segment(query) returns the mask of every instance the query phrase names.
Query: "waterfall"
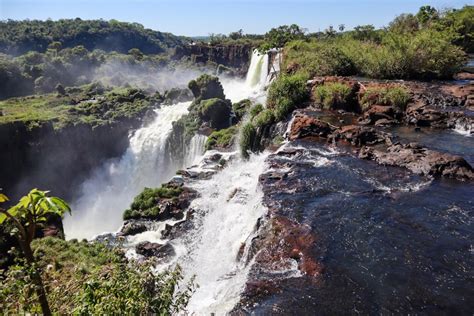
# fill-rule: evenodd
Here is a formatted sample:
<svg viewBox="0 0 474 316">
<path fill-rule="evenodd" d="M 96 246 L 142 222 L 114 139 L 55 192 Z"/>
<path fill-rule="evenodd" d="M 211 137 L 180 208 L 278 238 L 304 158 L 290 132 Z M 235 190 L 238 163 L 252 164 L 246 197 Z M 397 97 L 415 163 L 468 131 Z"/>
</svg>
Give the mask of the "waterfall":
<svg viewBox="0 0 474 316">
<path fill-rule="evenodd" d="M 265 158 L 267 154 L 251 155 L 249 161 L 237 160 L 230 163 L 226 168 L 209 180 L 202 180 L 192 184 L 192 187 L 200 193 L 200 197 L 192 202 L 190 208 L 196 211 L 194 218 L 195 229 L 189 232 L 182 238 L 171 242 L 179 255 L 176 261 L 181 265 L 187 278 L 195 276 L 195 280 L 199 287 L 191 298 L 188 309 L 192 313 L 199 315 L 214 313 L 221 315 L 231 310 L 238 301 L 245 284 L 250 266 L 243 263 L 244 259 L 239 261 L 237 258 L 239 251 L 245 244 L 250 242 L 255 231 L 257 220 L 265 214 L 266 210 L 261 203 L 263 194 L 258 185 L 259 176 L 266 168 Z"/>
<path fill-rule="evenodd" d="M 263 89 L 267 82 L 268 71 L 268 67 L 269 59 L 267 54 L 259 54 L 258 50 L 254 50 L 252 56 L 251 61 L 248 72 L 246 78 L 246 86 L 253 88 L 258 88 Z"/>
<path fill-rule="evenodd" d="M 68 238 L 91 238 L 98 234 L 117 230 L 122 222 L 122 213 L 130 204 L 135 196 L 145 187 L 156 187 L 169 180 L 177 168 L 181 168 L 185 166 L 166 165 L 165 150 L 166 140 L 172 129 L 172 123 L 188 112 L 189 101 L 169 106 L 164 106 L 156 111 L 156 117 L 151 123 L 139 129 L 131 136 L 129 148 L 119 160 L 112 160 L 107 162 L 94 173 L 91 178 L 84 182 L 81 189 L 81 196 L 72 203 L 73 214 L 65 219 L 65 232 Z M 195 148 L 187 157 L 187 161 L 194 160 L 193 154 L 202 154 L 197 147 L 202 146 L 198 143 Z M 202 142 L 201 138 L 198 142 Z"/>
<path fill-rule="evenodd" d="M 205 150 L 205 146 L 207 139 L 207 137 L 203 135 L 197 134 L 195 135 L 194 135 L 190 142 L 189 147 L 185 149 L 185 156 L 184 160 L 185 162 L 184 166 L 191 166 L 197 163 L 197 159 L 201 157 L 203 154 Z"/>
</svg>

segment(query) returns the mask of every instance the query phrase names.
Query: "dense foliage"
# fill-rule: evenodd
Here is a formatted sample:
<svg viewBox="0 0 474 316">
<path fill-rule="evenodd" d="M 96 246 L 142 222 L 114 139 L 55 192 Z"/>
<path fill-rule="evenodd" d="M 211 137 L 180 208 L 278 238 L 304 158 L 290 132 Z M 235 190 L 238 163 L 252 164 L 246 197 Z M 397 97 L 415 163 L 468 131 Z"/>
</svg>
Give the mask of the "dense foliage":
<svg viewBox="0 0 474 316">
<path fill-rule="evenodd" d="M 268 90 L 267 107 L 271 108 L 275 110 L 275 117 L 279 120 L 284 118 L 307 98 L 308 94 L 306 86 L 307 76 L 300 74 L 295 75 L 283 75 L 273 81 Z"/>
<path fill-rule="evenodd" d="M 180 45 L 187 41 L 185 38 L 144 28 L 141 24 L 121 22 L 114 20 L 107 21 L 101 20 L 83 20 L 77 19 L 61 19 L 57 21 L 48 20 L 44 21 L 33 20 L 15 21 L 11 20 L 5 21 L 0 21 L 0 52 L 16 55 L 23 54 L 29 51 L 45 52 L 51 44 L 56 42 L 64 48 L 71 48 L 80 45 L 84 46 L 87 50 L 99 49 L 124 53 L 128 52 L 131 48 L 136 48 L 146 54 L 157 54 L 177 45 Z"/>
<path fill-rule="evenodd" d="M 162 187 L 153 189 L 154 188 L 146 188 L 138 195 L 134 199 L 129 209 L 126 210 L 123 215 L 124 220 L 132 219 L 137 218 L 147 218 L 158 219 L 162 211 L 159 202 L 164 199 L 171 199 L 176 198 L 182 193 L 183 189 L 178 187 L 174 187 L 165 185 L 162 185 Z"/>
<path fill-rule="evenodd" d="M 333 28 L 331 32 L 316 34 L 311 34 L 289 42 L 284 46 L 285 59 L 284 69 L 289 73 L 301 73 L 310 77 L 316 76 L 339 75 L 358 75 L 373 78 L 400 79 L 435 79 L 450 78 L 464 66 L 466 61 L 466 52 L 473 52 L 474 20 L 474 6 L 466 6 L 459 10 L 449 10 L 442 12 L 426 5 L 415 15 L 405 14 L 398 17 L 385 29 L 377 30 L 371 25 L 357 26 L 351 31 L 337 33 Z M 286 32 L 280 31 L 282 37 Z"/>
<path fill-rule="evenodd" d="M 182 277 L 179 267 L 161 274 L 153 274 L 149 262 L 140 263 L 127 260 L 122 252 L 116 249 L 111 249 L 100 243 L 94 243 L 71 241 L 66 241 L 56 238 L 48 237 L 42 239 L 34 240 L 32 244 L 35 258 L 47 291 L 52 313 L 64 315 L 80 314 L 84 315 L 143 314 L 170 315 L 183 310 L 193 290 L 193 284 L 189 283 L 179 288 Z M 0 277 L 0 309 L 7 314 L 40 313 L 30 280 L 32 272 L 19 260 L 18 264 L 13 266 Z"/>
<path fill-rule="evenodd" d="M 133 88 L 106 88 L 98 82 L 80 87 L 65 89 L 64 94 L 56 93 L 17 98 L 13 98 L 0 102 L 0 124 L 19 121 L 25 122 L 31 128 L 51 121 L 56 129 L 72 124 L 87 124 L 94 127 L 116 122 L 122 119 L 136 118 L 158 104 L 164 99 L 159 95 L 150 95 L 141 90 Z"/>
</svg>

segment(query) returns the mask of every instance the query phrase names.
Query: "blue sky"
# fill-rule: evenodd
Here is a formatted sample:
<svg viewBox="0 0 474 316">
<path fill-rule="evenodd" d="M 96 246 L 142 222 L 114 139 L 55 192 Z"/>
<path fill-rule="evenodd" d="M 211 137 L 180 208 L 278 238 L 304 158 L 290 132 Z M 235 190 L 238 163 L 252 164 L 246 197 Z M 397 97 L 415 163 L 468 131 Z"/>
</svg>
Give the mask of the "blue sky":
<svg viewBox="0 0 474 316">
<path fill-rule="evenodd" d="M 466 4 L 473 4 L 468 0 L 423 0 L 260 0 L 126 0 L 0 0 L 0 19 L 48 19 L 71 18 L 94 19 L 101 18 L 106 20 L 113 19 L 130 22 L 138 22 L 149 28 L 186 36 L 207 35 L 211 33 L 228 33 L 242 28 L 245 33 L 263 33 L 273 27 L 284 24 L 296 23 L 312 32 L 324 29 L 330 25 L 337 26 L 343 23 L 349 28 L 362 24 L 373 24 L 378 27 L 385 25 L 400 13 L 410 12 L 415 13 L 421 5 L 429 4 L 439 9 L 449 7 L 459 8 Z"/>
</svg>

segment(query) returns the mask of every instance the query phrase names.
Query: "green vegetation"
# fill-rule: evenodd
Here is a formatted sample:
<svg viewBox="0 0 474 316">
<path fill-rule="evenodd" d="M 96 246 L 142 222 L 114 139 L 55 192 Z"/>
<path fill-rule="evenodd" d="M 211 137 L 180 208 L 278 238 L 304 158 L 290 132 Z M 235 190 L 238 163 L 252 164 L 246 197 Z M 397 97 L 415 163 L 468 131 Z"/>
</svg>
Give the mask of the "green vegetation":
<svg viewBox="0 0 474 316">
<path fill-rule="evenodd" d="M 466 59 L 466 53 L 473 53 L 473 47 L 474 26 L 472 22 L 474 18 L 474 6 L 466 6 L 459 10 L 448 10 L 444 12 L 440 12 L 429 6 L 425 6 L 415 15 L 402 15 L 396 18 L 387 29 L 377 30 L 371 25 L 358 26 L 352 31 L 338 33 L 332 28 L 324 33 L 312 34 L 287 42 L 284 48 L 285 57 L 284 64 L 287 73 L 294 74 L 301 74 L 309 77 L 333 75 L 358 75 L 373 78 L 402 79 L 437 79 L 450 78 L 464 66 Z"/>
<path fill-rule="evenodd" d="M 289 43 L 285 48 L 285 69 L 292 73 L 301 73 L 305 75 L 309 78 L 316 76 L 341 75 L 341 76 L 354 74 L 355 70 L 353 62 L 344 52 L 340 46 L 323 41 L 313 40 L 309 42 L 298 40 Z"/>
<path fill-rule="evenodd" d="M 283 75 L 277 78 L 270 86 L 268 92 L 267 107 L 275 110 L 275 118 L 279 121 L 286 117 L 287 115 L 308 98 L 308 93 L 306 85 L 307 77 L 304 75 L 299 74 L 297 75 Z"/>
<path fill-rule="evenodd" d="M 43 21 L 33 20 L 15 21 L 11 20 L 5 21 L 0 21 L 0 51 L 10 54 L 22 54 L 29 51 L 44 52 L 49 49 L 56 50 L 61 47 L 68 48 L 83 45 L 87 50 L 98 49 L 126 53 L 131 49 L 135 48 L 146 54 L 156 54 L 164 51 L 169 48 L 181 45 L 189 40 L 185 38 L 175 36 L 169 33 L 164 33 L 145 28 L 137 23 L 127 23 L 114 20 L 107 21 L 101 20 L 83 20 L 77 19 L 61 19 L 57 21 Z"/>
<path fill-rule="evenodd" d="M 400 86 L 393 86 L 391 87 L 378 87 L 368 88 L 364 93 L 361 98 L 360 103 L 362 110 L 368 109 L 371 106 L 376 104 L 379 105 L 386 105 L 393 106 L 396 111 L 403 112 L 410 99 L 409 91 L 405 88 Z"/>
<path fill-rule="evenodd" d="M 343 83 L 335 82 L 333 83 L 327 83 L 316 87 L 313 94 L 316 103 L 321 104 L 323 109 L 341 109 L 346 108 L 349 103 L 353 102 L 354 97 L 351 93 L 351 87 Z"/>
<path fill-rule="evenodd" d="M 245 124 L 242 128 L 241 133 L 240 146 L 241 154 L 244 158 L 248 158 L 249 156 L 249 151 L 253 150 L 255 140 L 257 135 L 256 130 L 254 126 L 251 122 Z"/>
<path fill-rule="evenodd" d="M 238 126 L 231 126 L 231 127 L 217 131 L 212 132 L 207 139 L 206 144 L 206 150 L 209 150 L 217 148 L 230 148 L 234 144 L 238 131 Z"/>
<path fill-rule="evenodd" d="M 252 123 L 254 124 L 256 128 L 263 128 L 263 127 L 271 125 L 275 120 L 275 115 L 273 110 L 269 109 L 264 109 L 252 119 Z"/>
<path fill-rule="evenodd" d="M 110 124 L 124 118 L 132 118 L 137 117 L 161 101 L 160 97 L 146 95 L 144 91 L 132 88 L 105 88 L 101 85 L 96 83 L 76 88 L 65 88 L 66 94 L 58 94 L 54 93 L 41 95 L 8 99 L 0 102 L 0 110 L 2 114 L 0 117 L 0 124 L 15 122 L 24 122 L 30 127 L 34 127 L 42 124 L 46 122 L 52 122 L 55 128 L 60 128 L 72 124 L 88 124 L 94 127 L 106 124 Z"/>
<path fill-rule="evenodd" d="M 203 100 L 214 98 L 225 99 L 224 91 L 218 77 L 205 74 L 194 80 L 192 80 L 188 83 L 188 87 L 192 92 L 198 103 Z"/>
<path fill-rule="evenodd" d="M 200 117 L 205 121 L 209 122 L 211 128 L 220 129 L 227 127 L 230 123 L 230 117 L 232 109 L 231 101 L 217 98 L 213 98 L 201 101 L 198 109 Z"/>
<path fill-rule="evenodd" d="M 159 188 L 146 188 L 138 195 L 134 199 L 129 209 L 125 210 L 123 216 L 124 220 L 143 218 L 155 219 L 161 215 L 161 211 L 159 202 L 164 199 L 171 199 L 176 198 L 183 192 L 182 188 L 165 185 L 163 185 Z"/>
<path fill-rule="evenodd" d="M 13 227 L 10 231 L 11 234 L 15 235 L 25 259 L 25 266 L 29 271 L 30 278 L 28 283 L 31 287 L 30 290 L 35 293 L 43 315 L 51 315 L 51 312 L 46 293 L 46 289 L 39 271 L 36 266 L 36 260 L 33 254 L 31 244 L 36 235 L 37 229 L 41 227 L 47 220 L 51 216 L 63 216 L 65 212 L 71 212 L 69 205 L 64 201 L 57 197 L 51 197 L 47 195 L 48 191 L 41 191 L 37 189 L 33 189 L 15 205 L 7 210 L 0 208 L 0 225 L 4 225 L 9 222 Z M 8 202 L 8 198 L 0 193 L 0 203 Z"/>
<path fill-rule="evenodd" d="M 285 44 L 291 41 L 299 39 L 303 39 L 304 37 L 305 30 L 301 28 L 295 24 L 290 25 L 283 25 L 276 28 L 272 28 L 270 31 L 265 34 L 264 39 L 264 43 L 260 47 L 260 51 L 266 51 L 272 48 L 280 48 L 285 46 Z"/>
<path fill-rule="evenodd" d="M 262 111 L 264 110 L 264 108 L 262 104 L 259 103 L 251 107 L 249 112 L 250 114 L 250 118 L 251 120 L 256 116 Z"/>
<path fill-rule="evenodd" d="M 252 102 L 248 99 L 244 99 L 232 105 L 232 109 L 235 115 L 236 121 L 239 122 L 240 122 L 245 115 L 248 111 L 248 110 L 251 106 Z"/>
<path fill-rule="evenodd" d="M 99 243 L 78 242 L 74 240 L 66 241 L 57 238 L 48 237 L 41 239 L 37 239 L 32 242 L 32 247 L 37 268 L 40 272 L 46 289 L 52 313 L 63 315 L 108 315 L 123 314 L 130 315 L 147 314 L 166 315 L 175 314 L 183 311 L 194 288 L 193 282 L 181 286 L 182 275 L 179 267 L 160 274 L 153 274 L 151 268 L 151 262 L 142 262 L 128 261 L 120 250 L 108 247 Z M 42 313 L 36 301 L 37 297 L 33 294 L 34 288 L 31 284 L 31 271 L 19 260 L 18 264 L 9 268 L 0 278 L 0 309 L 7 314 Z"/>
</svg>

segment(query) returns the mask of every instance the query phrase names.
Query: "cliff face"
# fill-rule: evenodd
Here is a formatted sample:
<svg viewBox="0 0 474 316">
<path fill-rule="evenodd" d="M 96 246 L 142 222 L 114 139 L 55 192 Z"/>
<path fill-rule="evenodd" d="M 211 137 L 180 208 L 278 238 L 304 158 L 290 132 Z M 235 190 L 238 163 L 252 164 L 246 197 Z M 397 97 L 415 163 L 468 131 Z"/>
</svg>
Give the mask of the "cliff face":
<svg viewBox="0 0 474 316">
<path fill-rule="evenodd" d="M 175 59 L 180 59 L 186 56 L 190 57 L 193 62 L 201 63 L 212 62 L 243 71 L 246 71 L 251 58 L 252 47 L 249 45 L 224 45 L 214 46 L 202 44 L 177 46 L 173 57 Z"/>
<path fill-rule="evenodd" d="M 130 131 L 140 125 L 141 121 L 137 119 L 128 119 L 115 123 L 94 128 L 85 124 L 66 127 L 56 131 L 51 124 L 47 123 L 30 131 L 23 123 L 18 122 L 0 125 L 0 187 L 13 201 L 35 187 L 45 190 L 51 190 L 52 194 L 70 200 L 81 182 L 89 176 L 92 170 L 108 159 L 120 156 L 127 148 L 129 143 L 128 136 Z"/>
</svg>

